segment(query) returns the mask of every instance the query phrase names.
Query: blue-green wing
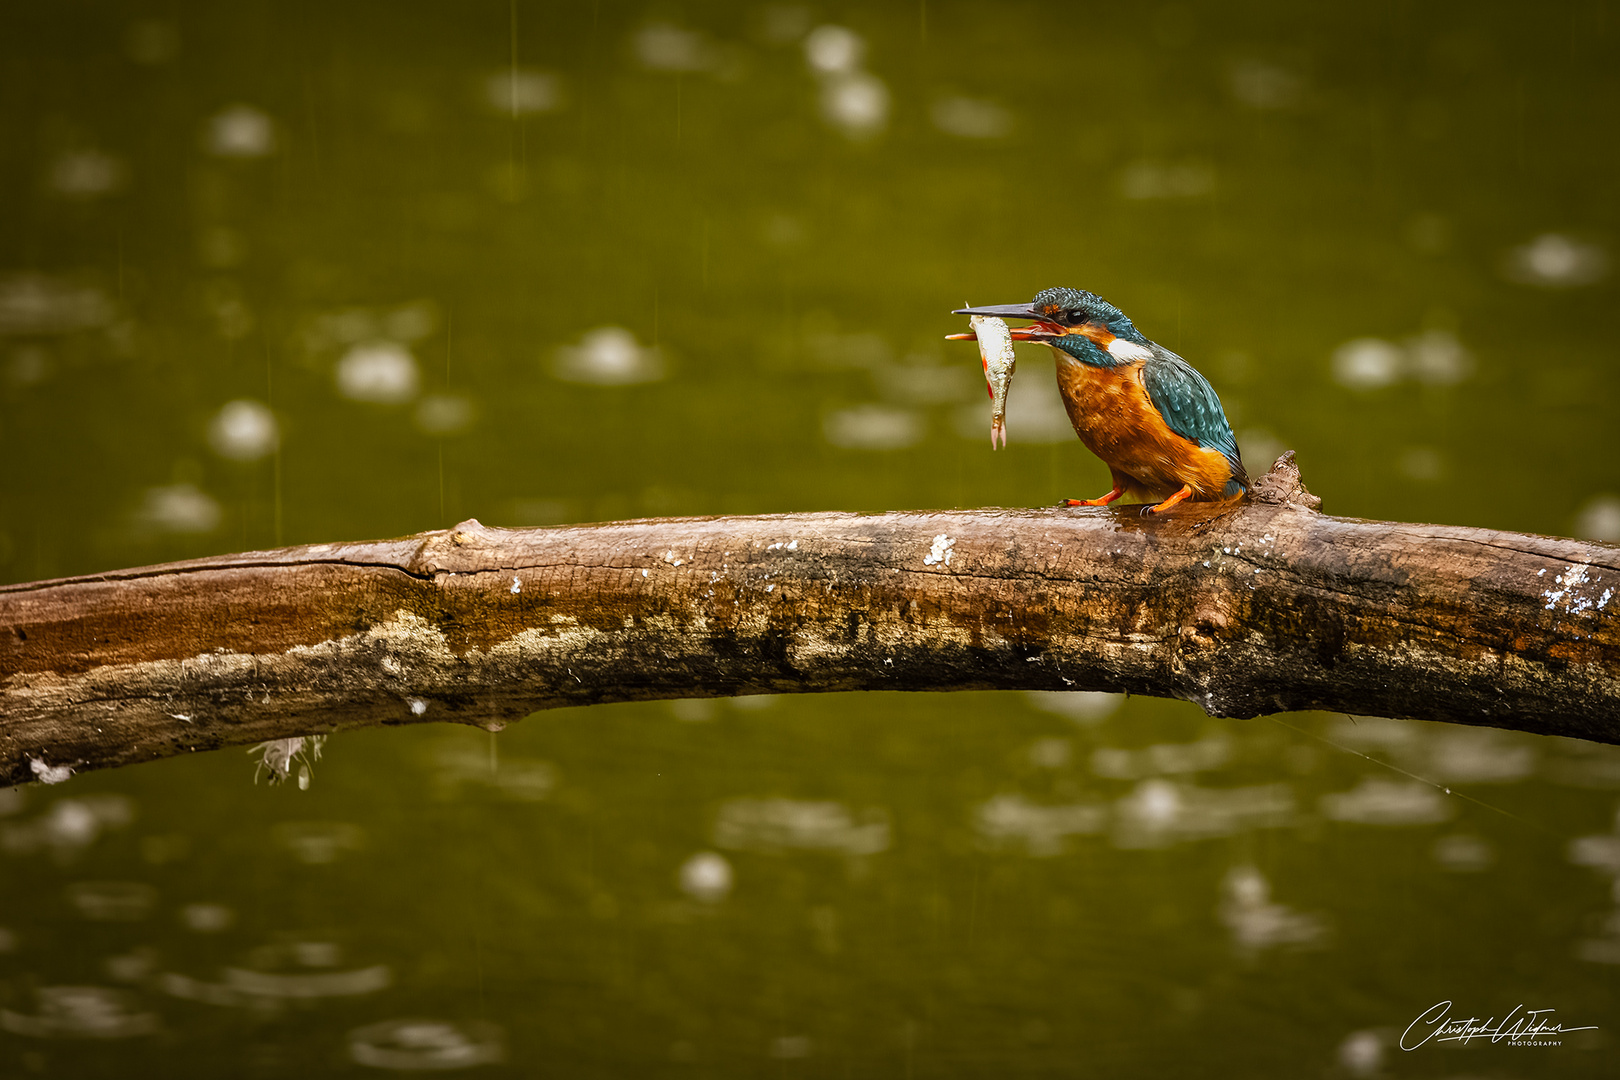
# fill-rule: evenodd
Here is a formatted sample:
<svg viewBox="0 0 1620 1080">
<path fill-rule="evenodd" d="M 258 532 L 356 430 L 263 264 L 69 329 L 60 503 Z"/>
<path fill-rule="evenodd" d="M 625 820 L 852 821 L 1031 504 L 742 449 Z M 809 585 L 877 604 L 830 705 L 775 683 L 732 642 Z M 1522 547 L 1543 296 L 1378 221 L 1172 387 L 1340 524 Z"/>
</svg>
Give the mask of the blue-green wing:
<svg viewBox="0 0 1620 1080">
<path fill-rule="evenodd" d="M 1175 354 L 1159 349 L 1143 367 L 1143 381 L 1151 401 L 1161 414 L 1172 431 L 1197 443 L 1202 447 L 1220 452 L 1232 465 L 1234 477 L 1246 485 L 1247 478 L 1234 435 L 1217 395 L 1208 382 L 1196 370 Z"/>
</svg>

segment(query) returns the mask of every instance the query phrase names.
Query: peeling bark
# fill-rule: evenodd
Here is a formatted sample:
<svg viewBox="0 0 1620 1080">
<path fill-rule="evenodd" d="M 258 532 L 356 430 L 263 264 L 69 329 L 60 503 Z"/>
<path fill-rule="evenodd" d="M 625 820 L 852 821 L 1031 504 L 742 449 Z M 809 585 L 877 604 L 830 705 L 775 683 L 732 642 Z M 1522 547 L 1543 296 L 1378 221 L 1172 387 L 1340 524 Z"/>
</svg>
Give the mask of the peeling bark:
<svg viewBox="0 0 1620 1080">
<path fill-rule="evenodd" d="M 17 783 L 203 750 L 368 725 L 450 720 L 493 728 L 537 710 L 610 701 L 847 690 L 1092 689 L 1188 699 L 1221 717 L 1310 709 L 1461 722 L 1620 744 L 1620 547 L 1468 528 L 1363 521 L 1321 515 L 1286 454 L 1243 504 L 1185 504 L 1159 517 L 1137 508 L 916 512 L 647 520 L 544 529 L 488 529 L 475 521 L 401 540 L 288 548 L 0 588 L 0 783 Z"/>
</svg>

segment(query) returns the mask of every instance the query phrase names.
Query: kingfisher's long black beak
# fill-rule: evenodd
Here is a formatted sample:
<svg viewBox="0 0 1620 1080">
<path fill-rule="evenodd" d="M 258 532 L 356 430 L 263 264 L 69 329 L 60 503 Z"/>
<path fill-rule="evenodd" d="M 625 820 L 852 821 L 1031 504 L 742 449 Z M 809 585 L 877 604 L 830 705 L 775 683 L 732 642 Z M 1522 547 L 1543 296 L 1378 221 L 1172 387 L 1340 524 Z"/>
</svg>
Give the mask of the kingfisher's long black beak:
<svg viewBox="0 0 1620 1080">
<path fill-rule="evenodd" d="M 1041 317 L 1033 308 L 1032 304 L 1026 302 L 1021 304 L 997 305 L 959 309 L 951 313 L 958 315 L 975 315 L 1022 319 L 1040 321 Z"/>
<path fill-rule="evenodd" d="M 1042 341 L 1062 332 L 1061 328 L 1045 320 L 1033 307 L 1031 303 L 996 305 L 958 309 L 951 313 L 958 315 L 971 315 L 1030 320 L 1036 325 L 1010 329 L 1010 338 L 1015 341 Z M 968 333 L 947 335 L 947 340 L 975 340 L 976 334 Z"/>
</svg>

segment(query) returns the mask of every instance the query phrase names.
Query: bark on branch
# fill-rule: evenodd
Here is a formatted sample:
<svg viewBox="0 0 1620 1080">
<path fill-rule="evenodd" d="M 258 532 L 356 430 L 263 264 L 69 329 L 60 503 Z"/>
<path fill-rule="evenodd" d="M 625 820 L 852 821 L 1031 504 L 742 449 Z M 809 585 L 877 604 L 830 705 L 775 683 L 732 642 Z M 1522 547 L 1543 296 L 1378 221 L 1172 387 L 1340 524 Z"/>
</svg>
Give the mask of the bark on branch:
<svg viewBox="0 0 1620 1080">
<path fill-rule="evenodd" d="M 0 784 L 26 782 L 48 767 L 99 768 L 226 746 L 377 724 L 451 720 L 495 728 L 535 710 L 607 701 L 843 690 L 1049 689 L 1119 691 L 1192 700 L 1213 714 L 1238 717 L 1311 708 L 1478 724 L 1620 744 L 1620 548 L 1566 539 L 1322 516 L 1286 456 L 1243 505 L 1185 505 L 1162 517 L 1141 516 L 1140 508 L 918 512 L 656 520 L 512 531 L 468 523 L 391 542 L 313 545 L 0 588 Z"/>
</svg>

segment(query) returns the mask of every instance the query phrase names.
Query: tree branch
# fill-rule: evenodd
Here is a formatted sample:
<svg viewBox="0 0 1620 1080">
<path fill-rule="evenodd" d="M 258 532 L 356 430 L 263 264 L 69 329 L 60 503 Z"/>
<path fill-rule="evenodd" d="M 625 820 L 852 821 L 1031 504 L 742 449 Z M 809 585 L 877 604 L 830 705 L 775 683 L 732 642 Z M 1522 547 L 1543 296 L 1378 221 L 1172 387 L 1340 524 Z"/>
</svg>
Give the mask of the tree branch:
<svg viewBox="0 0 1620 1080">
<path fill-rule="evenodd" d="M 612 701 L 819 691 L 1008 689 L 1097 690 L 1189 699 L 1221 717 L 1316 709 L 1487 725 L 1620 744 L 1620 550 L 1613 546 L 1476 529 L 1375 522 L 1321 515 L 1286 454 L 1242 505 L 1185 504 L 1158 518 L 1131 507 L 1088 510 L 993 510 L 646 520 L 550 529 L 494 530 L 474 522 L 394 541 L 288 548 L 0 588 L 0 783 L 22 783 L 51 768 L 100 768 L 227 746 L 378 724 L 449 720 L 495 728 L 538 709 Z"/>
</svg>

